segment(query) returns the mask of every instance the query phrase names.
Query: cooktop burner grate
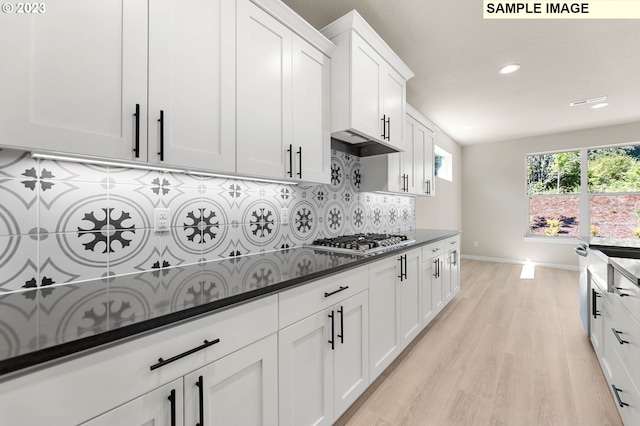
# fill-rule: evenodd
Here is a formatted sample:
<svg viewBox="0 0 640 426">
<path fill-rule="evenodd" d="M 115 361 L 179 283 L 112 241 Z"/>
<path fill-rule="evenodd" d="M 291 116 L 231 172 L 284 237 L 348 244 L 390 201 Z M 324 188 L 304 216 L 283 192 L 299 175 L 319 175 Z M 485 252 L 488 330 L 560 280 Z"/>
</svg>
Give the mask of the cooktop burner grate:
<svg viewBox="0 0 640 426">
<path fill-rule="evenodd" d="M 415 240 L 410 240 L 406 235 L 375 234 L 355 234 L 330 238 L 316 239 L 311 245 L 311 247 L 324 250 L 357 254 L 371 254 L 388 249 L 403 246 L 415 242 Z"/>
</svg>

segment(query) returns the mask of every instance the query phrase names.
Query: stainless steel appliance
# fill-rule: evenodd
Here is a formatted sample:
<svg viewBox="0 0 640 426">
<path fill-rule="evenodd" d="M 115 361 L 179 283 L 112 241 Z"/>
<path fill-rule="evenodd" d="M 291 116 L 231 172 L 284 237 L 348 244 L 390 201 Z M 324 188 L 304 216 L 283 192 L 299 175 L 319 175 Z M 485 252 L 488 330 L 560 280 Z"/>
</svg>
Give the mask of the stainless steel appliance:
<svg viewBox="0 0 640 426">
<path fill-rule="evenodd" d="M 392 248 L 396 248 L 416 242 L 412 239 L 409 239 L 406 235 L 378 234 L 355 234 L 329 238 L 316 239 L 310 246 L 316 249 L 353 254 L 366 255 L 377 253 Z"/>
</svg>

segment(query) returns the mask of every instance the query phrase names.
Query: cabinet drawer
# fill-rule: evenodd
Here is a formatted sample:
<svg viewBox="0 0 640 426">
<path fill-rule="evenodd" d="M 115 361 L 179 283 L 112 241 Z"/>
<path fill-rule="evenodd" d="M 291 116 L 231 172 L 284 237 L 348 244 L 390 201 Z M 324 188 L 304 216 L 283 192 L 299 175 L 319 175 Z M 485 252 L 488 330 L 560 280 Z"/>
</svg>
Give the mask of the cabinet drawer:
<svg viewBox="0 0 640 426">
<path fill-rule="evenodd" d="M 422 261 L 425 262 L 430 260 L 446 252 L 445 241 L 439 241 L 422 247 Z"/>
<path fill-rule="evenodd" d="M 310 315 L 333 305 L 368 288 L 368 266 L 335 275 L 279 293 L 279 328 L 281 329 Z"/>
<path fill-rule="evenodd" d="M 615 299 L 618 299 L 637 321 L 640 321 L 640 288 L 618 272 L 616 270 L 613 275 L 613 295 Z"/>
<path fill-rule="evenodd" d="M 636 425 L 640 424 L 640 395 L 632 382 L 631 378 L 628 373 L 624 368 L 620 359 L 616 357 L 611 360 L 612 368 L 612 376 L 610 382 L 610 391 L 623 421 L 624 425 Z"/>
<path fill-rule="evenodd" d="M 277 294 L 169 327 L 83 354 L 32 373 L 22 375 L 0 383 L 0 410 L 4 424 L 21 425 L 61 425 L 78 424 L 163 385 L 277 331 Z M 220 339 L 219 343 L 191 354 L 152 371 L 150 367 L 158 362 L 159 358 L 167 359 L 202 345 L 205 340 Z M 38 401 L 38 411 L 31 408 L 33 401 Z M 55 418 L 51 413 L 59 413 Z"/>
<path fill-rule="evenodd" d="M 460 236 L 456 236 L 448 238 L 444 241 L 445 249 L 445 250 L 449 251 L 454 250 L 459 250 L 460 246 Z"/>
<path fill-rule="evenodd" d="M 604 330 L 605 333 L 610 333 L 614 336 L 610 341 L 613 345 L 615 351 L 623 365 L 631 377 L 636 387 L 640 387 L 640 325 L 622 306 L 619 300 L 613 299 L 610 304 L 612 310 L 611 319 L 611 326 Z"/>
</svg>

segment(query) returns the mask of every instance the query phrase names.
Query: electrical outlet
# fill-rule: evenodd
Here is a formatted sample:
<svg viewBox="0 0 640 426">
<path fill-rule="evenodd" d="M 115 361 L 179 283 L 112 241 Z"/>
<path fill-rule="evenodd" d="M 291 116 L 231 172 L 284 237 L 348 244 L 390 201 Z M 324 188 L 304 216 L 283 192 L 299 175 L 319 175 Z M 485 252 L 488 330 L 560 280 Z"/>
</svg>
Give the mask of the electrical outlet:
<svg viewBox="0 0 640 426">
<path fill-rule="evenodd" d="M 156 208 L 154 211 L 154 232 L 159 233 L 164 232 L 168 232 L 170 227 L 170 208 Z"/>
<path fill-rule="evenodd" d="M 473 244 L 474 247 L 478 247 L 479 245 L 478 241 L 474 241 Z"/>
<path fill-rule="evenodd" d="M 281 209 L 281 222 L 284 226 L 285 225 L 289 223 L 289 210 L 288 208 L 285 208 Z"/>
</svg>

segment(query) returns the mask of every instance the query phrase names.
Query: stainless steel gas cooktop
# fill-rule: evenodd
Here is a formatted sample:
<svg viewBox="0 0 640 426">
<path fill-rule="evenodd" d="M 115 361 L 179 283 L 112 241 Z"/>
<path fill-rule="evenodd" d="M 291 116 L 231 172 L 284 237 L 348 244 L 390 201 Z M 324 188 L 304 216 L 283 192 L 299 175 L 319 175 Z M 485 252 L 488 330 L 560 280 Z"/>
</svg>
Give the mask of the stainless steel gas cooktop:
<svg viewBox="0 0 640 426">
<path fill-rule="evenodd" d="M 310 246 L 315 249 L 354 254 L 358 254 L 365 255 L 372 254 L 392 248 L 396 248 L 416 242 L 404 235 L 378 234 L 353 234 L 355 235 L 338 236 L 340 237 L 317 239 Z"/>
</svg>

